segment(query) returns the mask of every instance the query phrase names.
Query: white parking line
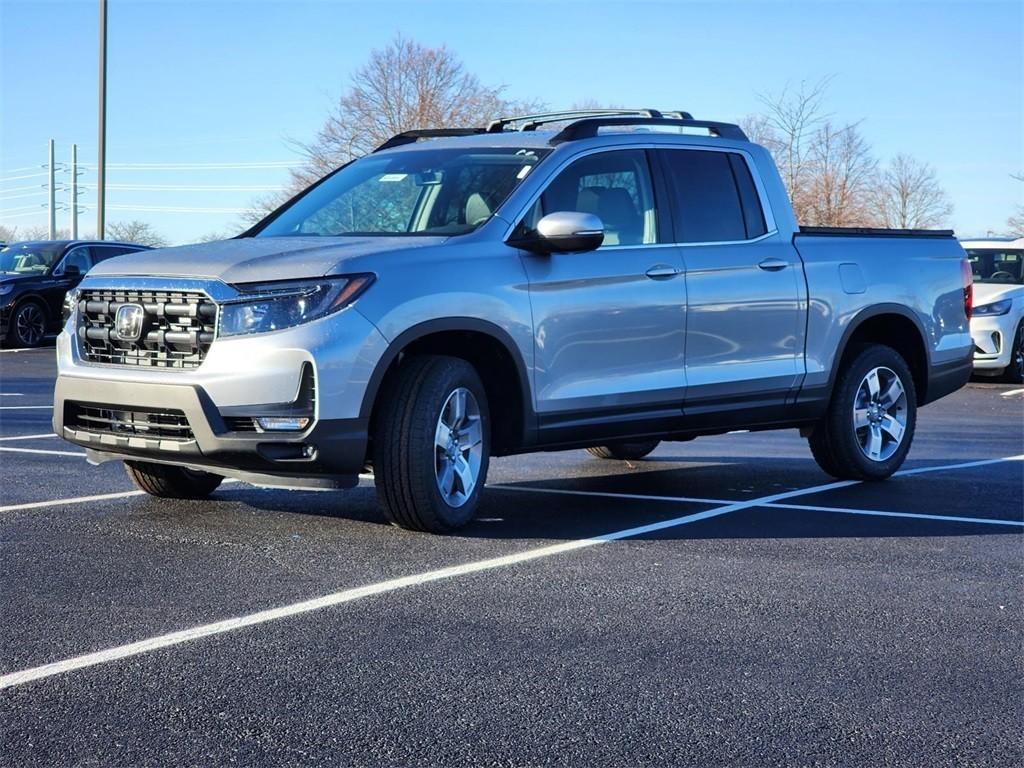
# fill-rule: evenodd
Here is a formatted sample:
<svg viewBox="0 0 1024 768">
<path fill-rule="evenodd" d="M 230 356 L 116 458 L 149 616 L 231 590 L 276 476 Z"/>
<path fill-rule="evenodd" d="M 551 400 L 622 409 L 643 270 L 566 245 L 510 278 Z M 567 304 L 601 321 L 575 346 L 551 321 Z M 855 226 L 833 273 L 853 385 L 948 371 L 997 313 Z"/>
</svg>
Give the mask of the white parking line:
<svg viewBox="0 0 1024 768">
<path fill-rule="evenodd" d="M 1017 389 L 1011 390 L 1001 393 L 1001 397 L 1005 398 L 1020 394 L 1024 394 L 1024 388 Z"/>
<path fill-rule="evenodd" d="M 56 433 L 40 433 L 42 434 L 23 435 L 0 437 L 0 442 L 5 441 L 16 441 L 23 440 L 40 439 L 56 437 Z"/>
<path fill-rule="evenodd" d="M 38 409 L 51 409 L 52 411 L 53 405 L 28 405 L 26 406 L 0 406 L 0 410 L 15 410 Z"/>
<path fill-rule="evenodd" d="M 748 500 L 735 502 L 693 514 L 617 531 L 591 538 L 574 540 L 555 545 L 531 549 L 519 553 L 426 572 L 341 591 L 304 601 L 154 637 L 0 676 L 0 689 L 12 687 L 36 680 L 110 662 L 268 622 L 316 611 L 364 598 L 429 583 L 520 564 L 623 539 L 681 526 L 746 509 L 772 505 L 794 498 L 856 485 L 859 481 L 838 481 L 822 485 L 783 492 Z M 898 474 L 916 474 L 926 471 L 942 471 L 1024 459 L 1022 455 L 1012 457 L 908 470 Z M 138 495 L 140 491 L 62 501 L 66 503 Z M 19 507 L 46 506 L 61 502 L 43 502 Z M 897 516 L 902 513 L 878 513 Z"/>
<path fill-rule="evenodd" d="M 1024 528 L 1024 521 L 939 515 L 935 514 L 899 512 L 838 507 L 777 503 L 770 503 L 762 506 L 770 508 L 856 515 L 886 517 L 916 519 L 944 522 L 952 522 L 976 524 L 986 524 Z"/>
<path fill-rule="evenodd" d="M 132 491 L 66 498 L 62 499 L 23 503 L 4 506 L 0 507 L 0 512 L 6 512 L 53 507 L 58 506 L 110 500 L 125 498 L 145 494 L 140 490 Z"/>
<path fill-rule="evenodd" d="M 25 448 L 19 448 L 4 446 L 0 446 L 0 452 L 22 453 L 31 454 L 38 454 L 62 456 L 83 457 L 87 456 L 85 452 L 60 451 L 54 450 L 35 449 Z"/>
<path fill-rule="evenodd" d="M 735 503 L 676 518 L 612 532 L 596 537 L 574 540 L 554 545 L 531 549 L 516 554 L 479 561 L 408 576 L 337 592 L 316 598 L 155 637 L 4 675 L 0 679 L 0 690 L 36 680 L 129 657 L 254 625 L 324 609 L 363 598 L 484 571 L 507 567 L 564 553 L 693 523 L 755 506 L 851 485 L 854 481 L 841 481 L 811 488 L 800 489 Z"/>
<path fill-rule="evenodd" d="M 24 394 L 22 393 L 0 393 L 0 396 L 13 397 L 17 397 L 24 396 Z"/>
</svg>

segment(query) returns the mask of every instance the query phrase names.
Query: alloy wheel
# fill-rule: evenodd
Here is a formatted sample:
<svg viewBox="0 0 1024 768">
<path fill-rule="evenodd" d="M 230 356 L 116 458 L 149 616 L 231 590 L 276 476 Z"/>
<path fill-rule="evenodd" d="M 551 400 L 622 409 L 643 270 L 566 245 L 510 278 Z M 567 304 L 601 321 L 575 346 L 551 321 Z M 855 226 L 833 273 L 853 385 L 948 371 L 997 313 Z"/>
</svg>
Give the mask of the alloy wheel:
<svg viewBox="0 0 1024 768">
<path fill-rule="evenodd" d="M 436 426 L 434 446 L 437 485 L 442 497 L 448 505 L 454 508 L 463 506 L 471 497 L 478 480 L 483 455 L 483 435 L 480 408 L 476 398 L 469 389 L 460 386 L 448 396 L 441 410 Z"/>
<path fill-rule="evenodd" d="M 30 347 L 35 346 L 40 343 L 45 333 L 45 319 L 41 310 L 34 304 L 25 304 L 18 312 L 16 319 L 16 327 L 18 340 L 24 345 Z"/>
<path fill-rule="evenodd" d="M 889 367 L 875 367 L 865 376 L 858 388 L 853 407 L 853 424 L 859 446 L 863 454 L 869 459 L 876 462 L 886 461 L 896 453 L 903 441 L 907 425 L 907 396 L 903 385 L 898 375 Z"/>
</svg>

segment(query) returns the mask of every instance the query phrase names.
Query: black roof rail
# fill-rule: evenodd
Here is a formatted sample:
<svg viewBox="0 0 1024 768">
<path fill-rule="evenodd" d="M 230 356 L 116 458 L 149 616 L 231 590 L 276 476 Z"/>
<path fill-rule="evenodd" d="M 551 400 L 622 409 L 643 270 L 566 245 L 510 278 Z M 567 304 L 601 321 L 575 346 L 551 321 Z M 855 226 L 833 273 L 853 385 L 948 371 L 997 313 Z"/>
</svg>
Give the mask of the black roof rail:
<svg viewBox="0 0 1024 768">
<path fill-rule="evenodd" d="M 423 138 L 432 138 L 455 137 L 483 134 L 487 130 L 478 126 L 473 128 L 457 128 L 423 129 L 406 131 L 395 135 L 372 151 L 377 152 L 403 145 L 414 143 Z"/>
<path fill-rule="evenodd" d="M 562 111 L 505 117 L 492 121 L 487 127 L 487 131 L 491 133 L 502 132 L 509 124 L 523 122 L 522 131 L 532 131 L 542 124 L 595 117 L 626 116 L 633 116 L 651 118 L 659 118 L 663 116 L 662 111 L 649 108 L 597 108 Z M 674 111 L 666 114 L 689 119 L 693 117 L 688 113 L 681 111 Z"/>
<path fill-rule="evenodd" d="M 617 116 L 585 118 L 572 123 L 557 134 L 549 142 L 553 144 L 597 136 L 600 128 L 610 126 L 642 126 L 647 125 L 686 128 L 703 128 L 708 130 L 711 135 L 728 139 L 747 141 L 748 137 L 737 125 L 733 124 L 674 117 L 659 117 Z"/>
</svg>

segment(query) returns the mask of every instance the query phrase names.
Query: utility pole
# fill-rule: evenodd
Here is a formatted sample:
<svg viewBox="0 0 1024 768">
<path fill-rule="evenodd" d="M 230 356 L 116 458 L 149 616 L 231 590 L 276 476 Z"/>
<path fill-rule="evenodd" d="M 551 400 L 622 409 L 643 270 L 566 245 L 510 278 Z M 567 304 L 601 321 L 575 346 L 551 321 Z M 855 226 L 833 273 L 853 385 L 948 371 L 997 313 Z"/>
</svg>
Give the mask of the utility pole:
<svg viewBox="0 0 1024 768">
<path fill-rule="evenodd" d="M 78 239 L 78 206 L 77 202 L 78 194 L 77 175 L 78 177 L 77 162 L 77 144 L 72 144 L 71 163 L 71 239 L 75 240 Z"/>
<path fill-rule="evenodd" d="M 48 236 L 49 240 L 54 240 L 56 236 L 55 183 L 54 140 L 50 139 L 48 145 Z"/>
<path fill-rule="evenodd" d="M 98 110 L 98 144 L 97 177 L 97 238 L 101 240 L 105 238 L 105 192 L 106 128 L 106 62 L 107 0 L 99 0 L 99 79 Z"/>
</svg>

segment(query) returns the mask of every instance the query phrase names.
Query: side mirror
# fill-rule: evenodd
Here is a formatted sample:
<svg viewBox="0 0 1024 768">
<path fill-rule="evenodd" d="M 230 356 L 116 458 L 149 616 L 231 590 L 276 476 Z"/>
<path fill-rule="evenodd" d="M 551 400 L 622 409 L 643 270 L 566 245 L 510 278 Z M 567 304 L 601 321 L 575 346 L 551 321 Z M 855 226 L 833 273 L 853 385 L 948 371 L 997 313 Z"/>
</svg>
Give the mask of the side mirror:
<svg viewBox="0 0 1024 768">
<path fill-rule="evenodd" d="M 604 235 L 603 221 L 595 214 L 572 211 L 561 211 L 546 215 L 537 224 L 536 232 L 527 237 L 510 241 L 511 245 L 539 254 L 548 254 L 556 252 L 582 252 L 594 250 L 603 243 Z"/>
<path fill-rule="evenodd" d="M 80 267 L 75 264 L 65 264 L 62 269 L 62 275 L 65 277 L 80 277 L 82 274 Z"/>
</svg>

